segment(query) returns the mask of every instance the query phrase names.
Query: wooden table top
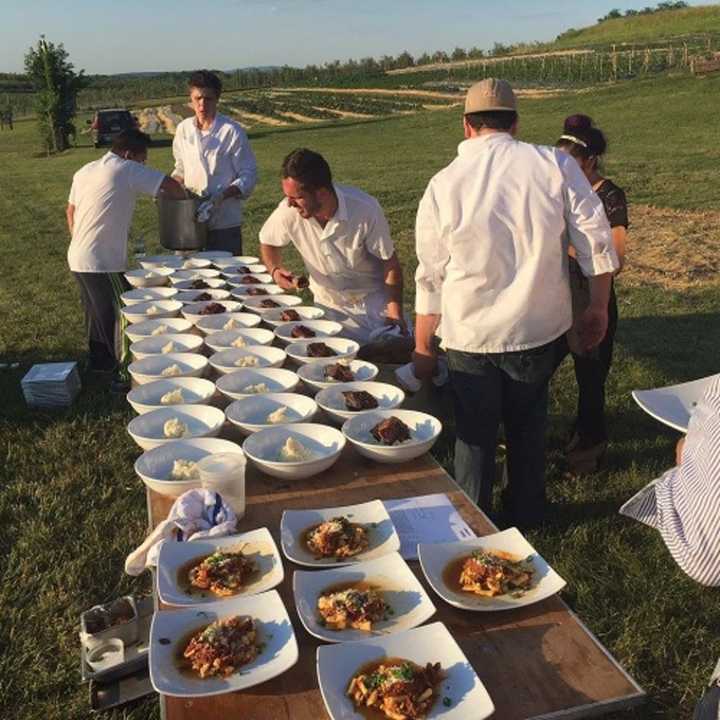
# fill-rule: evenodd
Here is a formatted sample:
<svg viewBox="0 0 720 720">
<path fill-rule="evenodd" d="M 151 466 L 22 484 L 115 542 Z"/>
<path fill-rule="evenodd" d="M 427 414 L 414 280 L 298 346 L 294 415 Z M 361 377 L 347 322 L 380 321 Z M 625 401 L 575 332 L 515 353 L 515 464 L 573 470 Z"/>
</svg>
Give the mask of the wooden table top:
<svg viewBox="0 0 720 720">
<path fill-rule="evenodd" d="M 484 613 L 464 611 L 448 605 L 430 589 L 416 561 L 409 564 L 430 595 L 438 610 L 431 620 L 445 622 L 488 691 L 496 707 L 494 718 L 509 720 L 591 717 L 642 703 L 645 694 L 558 596 L 516 610 Z M 349 447 L 338 462 L 327 471 L 307 480 L 292 482 L 266 477 L 249 465 L 246 480 L 247 511 L 238 528 L 242 532 L 267 525 L 280 548 L 279 527 L 282 510 L 326 507 L 444 492 L 477 535 L 486 535 L 496 530 L 485 515 L 477 508 L 429 454 L 403 465 L 380 465 L 360 457 Z M 278 589 L 290 615 L 301 653 L 297 664 L 279 677 L 246 691 L 199 699 L 160 697 L 165 720 L 216 720 L 220 718 L 251 720 L 321 720 L 328 717 L 317 683 L 314 654 L 321 643 L 306 632 L 295 611 L 292 589 L 293 564 L 283 558 L 286 568 L 285 579 Z M 166 517 L 173 499 L 151 492 L 147 493 L 151 527 Z"/>
</svg>

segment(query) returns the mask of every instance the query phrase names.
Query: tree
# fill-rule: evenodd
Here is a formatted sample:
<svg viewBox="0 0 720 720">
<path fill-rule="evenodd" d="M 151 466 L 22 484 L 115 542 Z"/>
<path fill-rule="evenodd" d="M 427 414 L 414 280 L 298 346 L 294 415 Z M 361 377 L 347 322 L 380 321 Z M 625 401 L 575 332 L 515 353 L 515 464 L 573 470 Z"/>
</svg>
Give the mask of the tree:
<svg viewBox="0 0 720 720">
<path fill-rule="evenodd" d="M 75 128 L 72 121 L 76 113 L 77 97 L 80 90 L 88 86 L 89 80 L 82 71 L 75 73 L 73 66 L 68 60 L 68 54 L 62 43 L 57 45 L 48 41 L 42 35 L 35 49 L 31 47 L 25 57 L 25 71 L 36 93 L 36 110 L 43 149 L 48 153 L 61 151 L 68 148 L 70 135 L 75 136 Z"/>
<path fill-rule="evenodd" d="M 460 47 L 456 47 L 451 54 L 451 59 L 454 61 L 461 61 L 467 59 L 468 56 L 466 50 Z"/>
</svg>

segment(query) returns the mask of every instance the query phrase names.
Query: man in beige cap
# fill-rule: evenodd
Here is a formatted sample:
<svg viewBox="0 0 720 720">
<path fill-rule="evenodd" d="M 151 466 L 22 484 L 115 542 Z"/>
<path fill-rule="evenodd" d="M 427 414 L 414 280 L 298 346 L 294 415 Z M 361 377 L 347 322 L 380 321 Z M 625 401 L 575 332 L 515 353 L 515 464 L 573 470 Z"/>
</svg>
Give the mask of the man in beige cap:
<svg viewBox="0 0 720 720">
<path fill-rule="evenodd" d="M 458 482 L 486 513 L 491 511 L 498 426 L 503 423 L 507 445 L 508 485 L 503 494 L 504 519 L 508 523 L 527 528 L 542 521 L 545 500 L 544 447 L 549 381 L 554 369 L 557 345 L 573 322 L 568 277 L 568 242 L 572 244 L 583 272 L 590 278 L 591 305 L 578 322 L 578 331 L 587 350 L 597 345 L 605 333 L 610 280 L 619 263 L 611 242 L 611 232 L 600 201 L 572 156 L 556 149 L 519 142 L 515 138 L 518 120 L 515 96 L 508 82 L 491 78 L 473 85 L 467 93 L 463 123 L 465 139 L 459 146 L 457 158 L 432 178 L 419 205 L 416 224 L 416 247 L 419 263 L 416 275 L 416 328 L 415 373 L 425 379 L 436 369 L 433 337 L 437 332 L 447 353 L 456 415 L 455 475 Z"/>
</svg>

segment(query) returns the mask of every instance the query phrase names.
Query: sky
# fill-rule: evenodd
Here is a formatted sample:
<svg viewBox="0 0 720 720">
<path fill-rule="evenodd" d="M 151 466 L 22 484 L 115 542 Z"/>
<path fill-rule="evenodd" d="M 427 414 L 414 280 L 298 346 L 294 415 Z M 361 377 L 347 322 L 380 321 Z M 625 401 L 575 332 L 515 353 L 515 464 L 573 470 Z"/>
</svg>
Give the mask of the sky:
<svg viewBox="0 0 720 720">
<path fill-rule="evenodd" d="M 199 0 L 70 0 L 66 4 L 55 0 L 0 0 L 0 72 L 22 72 L 24 55 L 43 33 L 53 43 L 63 42 L 76 69 L 84 69 L 88 74 L 180 70 L 202 67 L 226 70 L 249 66 L 322 64 L 333 60 L 397 54 L 407 49 L 414 56 L 440 49 L 451 51 L 455 46 L 491 48 L 494 42 L 547 41 L 569 28 L 590 25 L 613 8 L 634 9 L 656 4 L 651 0 L 619 0 L 580 2 L 576 0 L 347 0 Z"/>
</svg>

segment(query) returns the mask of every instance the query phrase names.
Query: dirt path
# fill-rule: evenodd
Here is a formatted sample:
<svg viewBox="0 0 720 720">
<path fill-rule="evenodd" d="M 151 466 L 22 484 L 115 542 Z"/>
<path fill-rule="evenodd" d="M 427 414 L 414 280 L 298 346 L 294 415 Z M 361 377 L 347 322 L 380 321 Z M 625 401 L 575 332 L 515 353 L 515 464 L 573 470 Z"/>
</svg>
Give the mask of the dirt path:
<svg viewBox="0 0 720 720">
<path fill-rule="evenodd" d="M 720 211 L 684 211 L 641 205 L 631 205 L 630 210 L 631 227 L 628 232 L 628 248 L 625 268 L 618 278 L 620 285 L 644 286 L 652 285 L 674 290 L 680 290 L 718 281 L 717 259 L 720 254 Z"/>
<path fill-rule="evenodd" d="M 232 114 L 245 121 L 249 126 L 255 124 L 263 124 L 273 126 L 285 127 L 289 125 L 289 123 L 276 118 L 237 110 L 233 108 L 232 110 Z"/>
<path fill-rule="evenodd" d="M 463 99 L 464 93 L 452 93 L 439 91 L 425 90 L 370 88 L 343 88 L 321 87 L 297 87 L 295 88 L 283 88 L 281 92 L 289 94 L 296 92 L 309 92 L 360 95 L 401 96 L 435 99 L 445 99 L 458 101 Z M 548 88 L 542 89 L 521 89 L 514 89 L 516 95 L 522 97 L 552 97 L 561 93 L 568 94 L 573 90 Z"/>
</svg>

